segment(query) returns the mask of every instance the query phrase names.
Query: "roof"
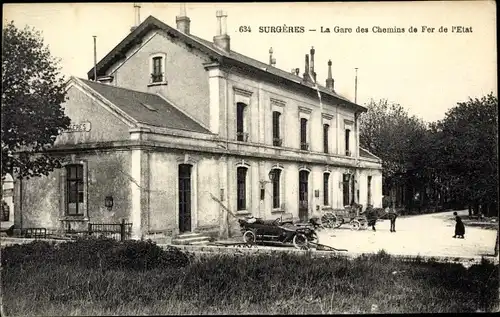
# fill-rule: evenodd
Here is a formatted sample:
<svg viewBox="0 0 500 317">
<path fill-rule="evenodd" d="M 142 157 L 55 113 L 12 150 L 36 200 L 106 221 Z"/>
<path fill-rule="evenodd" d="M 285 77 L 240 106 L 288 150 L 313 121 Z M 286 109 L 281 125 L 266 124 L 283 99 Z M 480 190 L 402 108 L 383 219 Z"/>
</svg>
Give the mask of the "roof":
<svg viewBox="0 0 500 317">
<path fill-rule="evenodd" d="M 87 80 L 79 78 L 82 82 L 101 95 L 113 104 L 135 120 L 141 123 L 153 126 L 169 128 L 204 133 L 211 133 L 209 131 L 190 118 L 173 105 L 158 95 L 154 94 L 141 92 Z"/>
<path fill-rule="evenodd" d="M 97 76 L 101 76 L 113 64 L 117 61 L 124 58 L 126 52 L 133 46 L 142 41 L 142 37 L 148 32 L 155 29 L 163 30 L 170 35 L 180 39 L 190 46 L 196 47 L 212 58 L 223 64 L 225 62 L 235 62 L 245 68 L 260 72 L 266 73 L 277 78 L 281 81 L 309 88 L 310 92 L 317 94 L 316 89 L 320 91 L 322 94 L 330 96 L 349 106 L 353 107 L 358 111 L 366 111 L 366 107 L 353 103 L 346 98 L 317 83 L 317 89 L 312 81 L 304 81 L 301 77 L 259 61 L 234 51 L 227 52 L 217 47 L 211 42 L 190 34 L 186 34 L 176 29 L 171 27 L 152 16 L 150 16 L 131 32 L 96 65 L 97 72 Z M 94 67 L 87 74 L 89 79 L 93 79 L 94 75 Z"/>
<path fill-rule="evenodd" d="M 371 153 L 367 150 L 360 147 L 359 149 L 360 155 L 361 157 L 365 157 L 366 158 L 380 160 L 380 158 Z"/>
<path fill-rule="evenodd" d="M 231 50 L 230 52 L 226 52 L 216 47 L 214 43 L 192 35 L 188 35 L 191 37 L 199 41 L 206 46 L 226 56 L 250 66 L 261 69 L 264 69 L 268 72 L 294 82 L 307 86 L 311 88 L 316 89 L 314 85 L 311 81 L 304 82 L 302 78 L 290 72 L 285 71 L 254 59 Z M 323 86 L 318 84 L 318 88 L 321 92 L 332 95 L 341 100 L 351 103 L 348 99 L 330 90 Z"/>
</svg>

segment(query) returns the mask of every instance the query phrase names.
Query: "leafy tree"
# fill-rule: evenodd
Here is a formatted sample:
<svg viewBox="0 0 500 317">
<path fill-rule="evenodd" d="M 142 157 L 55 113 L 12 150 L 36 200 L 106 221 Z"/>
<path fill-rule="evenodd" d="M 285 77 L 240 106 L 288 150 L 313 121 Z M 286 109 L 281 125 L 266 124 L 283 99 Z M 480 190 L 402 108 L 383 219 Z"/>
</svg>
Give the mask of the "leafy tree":
<svg viewBox="0 0 500 317">
<path fill-rule="evenodd" d="M 58 159 L 49 155 L 46 150 L 50 148 L 61 131 L 69 127 L 70 120 L 65 114 L 61 105 L 65 100 L 65 81 L 60 72 L 59 61 L 52 57 L 39 32 L 26 26 L 23 30 L 17 29 L 13 21 L 3 27 L 2 34 L 2 102 L 1 106 L 2 178 L 8 173 L 19 178 L 46 175 L 55 168 L 61 167 Z"/>
<path fill-rule="evenodd" d="M 389 104 L 387 100 L 381 100 L 377 102 L 372 100 L 367 104 L 368 111 L 360 116 L 360 144 L 361 146 L 382 159 L 384 186 L 384 192 L 391 191 L 398 184 L 403 184 L 421 177 L 422 163 L 421 157 L 424 156 L 426 144 L 425 140 L 429 137 L 425 123 L 421 120 L 414 116 L 410 116 L 399 104 Z"/>
<path fill-rule="evenodd" d="M 497 205 L 498 183 L 498 129 L 498 99 L 491 93 L 479 99 L 470 99 L 465 102 L 459 102 L 456 107 L 449 110 L 443 120 L 438 123 L 439 133 L 436 140 L 441 144 L 440 160 L 436 160 L 435 165 L 441 165 L 446 172 L 448 178 L 452 179 L 454 194 L 462 200 L 476 206 L 481 205 L 485 206 Z"/>
</svg>

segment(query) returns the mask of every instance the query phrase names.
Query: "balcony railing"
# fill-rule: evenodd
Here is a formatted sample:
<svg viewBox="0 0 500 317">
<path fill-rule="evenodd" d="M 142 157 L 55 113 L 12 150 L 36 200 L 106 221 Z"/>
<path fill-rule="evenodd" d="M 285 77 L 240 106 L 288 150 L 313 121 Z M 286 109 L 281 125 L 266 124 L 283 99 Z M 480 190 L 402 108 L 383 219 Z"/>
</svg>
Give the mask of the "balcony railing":
<svg viewBox="0 0 500 317">
<path fill-rule="evenodd" d="M 282 146 L 282 139 L 278 138 L 273 138 L 273 146 Z"/>
<path fill-rule="evenodd" d="M 151 74 L 151 82 L 154 83 L 162 82 L 163 80 L 163 74 Z"/>
<path fill-rule="evenodd" d="M 237 141 L 241 141 L 246 142 L 248 141 L 249 135 L 247 132 L 237 132 Z"/>
</svg>

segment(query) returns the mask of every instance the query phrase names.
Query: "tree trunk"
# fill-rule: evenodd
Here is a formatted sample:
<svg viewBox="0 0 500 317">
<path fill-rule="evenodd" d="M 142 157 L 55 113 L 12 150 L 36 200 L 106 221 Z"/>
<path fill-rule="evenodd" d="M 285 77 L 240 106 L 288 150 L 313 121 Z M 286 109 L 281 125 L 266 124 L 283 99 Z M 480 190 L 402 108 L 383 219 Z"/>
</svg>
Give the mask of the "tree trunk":
<svg viewBox="0 0 500 317">
<path fill-rule="evenodd" d="M 479 213 L 479 205 L 478 201 L 474 201 L 473 209 L 473 213 L 474 215 L 478 215 Z"/>
<path fill-rule="evenodd" d="M 497 230 L 497 234 L 496 238 L 495 249 L 494 255 L 495 257 L 498 256 L 499 252 L 499 240 L 500 230 Z"/>
</svg>

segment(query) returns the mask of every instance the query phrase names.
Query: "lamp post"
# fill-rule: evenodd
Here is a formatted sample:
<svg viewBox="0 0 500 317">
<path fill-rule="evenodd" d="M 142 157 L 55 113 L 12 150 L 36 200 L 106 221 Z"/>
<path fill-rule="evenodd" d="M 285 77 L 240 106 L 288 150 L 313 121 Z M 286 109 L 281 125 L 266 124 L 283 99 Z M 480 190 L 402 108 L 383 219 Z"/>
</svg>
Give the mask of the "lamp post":
<svg viewBox="0 0 500 317">
<path fill-rule="evenodd" d="M 110 211 L 111 211 L 113 207 L 114 203 L 113 201 L 113 197 L 111 196 L 106 196 L 105 199 L 105 206 L 109 212 Z"/>
<path fill-rule="evenodd" d="M 272 183 L 275 179 L 276 175 L 274 171 L 275 170 L 271 170 L 268 174 L 269 180 L 260 180 L 261 191 L 260 196 L 261 200 L 263 200 L 265 196 L 265 184 L 270 183 Z"/>
</svg>

